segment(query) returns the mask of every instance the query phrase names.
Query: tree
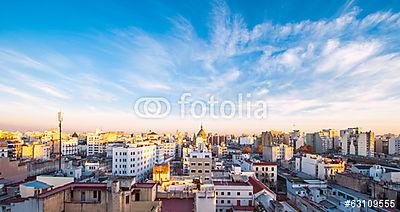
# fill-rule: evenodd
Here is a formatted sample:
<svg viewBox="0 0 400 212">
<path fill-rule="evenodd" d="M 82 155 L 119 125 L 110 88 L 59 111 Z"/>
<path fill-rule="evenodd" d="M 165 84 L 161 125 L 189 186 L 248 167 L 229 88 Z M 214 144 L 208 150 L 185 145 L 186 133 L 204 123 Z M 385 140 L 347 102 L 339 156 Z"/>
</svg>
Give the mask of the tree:
<svg viewBox="0 0 400 212">
<path fill-rule="evenodd" d="M 246 146 L 243 150 L 244 153 L 251 153 L 251 148 L 248 146 Z"/>
<path fill-rule="evenodd" d="M 256 151 L 258 152 L 256 153 L 262 154 L 263 153 L 263 149 L 262 144 L 259 144 Z"/>
</svg>

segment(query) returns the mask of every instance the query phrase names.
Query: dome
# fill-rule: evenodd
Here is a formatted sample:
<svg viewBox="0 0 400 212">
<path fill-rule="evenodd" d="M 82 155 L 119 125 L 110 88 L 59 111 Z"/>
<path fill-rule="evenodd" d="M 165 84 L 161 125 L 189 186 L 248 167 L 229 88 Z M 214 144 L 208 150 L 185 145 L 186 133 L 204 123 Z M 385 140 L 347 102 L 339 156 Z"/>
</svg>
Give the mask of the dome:
<svg viewBox="0 0 400 212">
<path fill-rule="evenodd" d="M 207 135 L 203 129 L 202 125 L 201 128 L 197 134 L 197 137 L 202 137 L 203 139 L 207 139 Z"/>
</svg>

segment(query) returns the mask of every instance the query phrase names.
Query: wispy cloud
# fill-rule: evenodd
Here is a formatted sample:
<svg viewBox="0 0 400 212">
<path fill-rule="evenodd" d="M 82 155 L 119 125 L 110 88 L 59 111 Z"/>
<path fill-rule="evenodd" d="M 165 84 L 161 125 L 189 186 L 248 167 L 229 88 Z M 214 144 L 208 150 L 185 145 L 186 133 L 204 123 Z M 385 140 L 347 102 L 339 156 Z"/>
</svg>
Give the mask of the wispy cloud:
<svg viewBox="0 0 400 212">
<path fill-rule="evenodd" d="M 391 124 L 400 120 L 399 115 L 388 115 L 388 111 L 399 110 L 400 100 L 399 86 L 400 82 L 400 13 L 382 11 L 360 16 L 361 9 L 354 7 L 355 1 L 347 1 L 332 18 L 284 23 L 277 23 L 271 20 L 249 25 L 241 15 L 233 13 L 225 1 L 214 1 L 207 26 L 207 36 L 200 35 L 194 24 L 187 18 L 181 15 L 168 18 L 173 27 L 163 34 L 145 31 L 136 27 L 117 29 L 86 36 L 90 38 L 72 37 L 76 44 L 71 44 L 69 51 L 61 49 L 45 55 L 37 55 L 33 53 L 15 50 L 0 50 L 0 69 L 24 74 L 28 77 L 13 77 L 14 85 L 0 87 L 1 91 L 25 99 L 34 98 L 33 91 L 25 93 L 17 89 L 19 85 L 25 84 L 43 93 L 59 99 L 61 103 L 77 105 L 84 104 L 90 108 L 129 107 L 130 98 L 142 95 L 161 95 L 175 98 L 184 92 L 189 91 L 201 98 L 211 94 L 224 98 L 230 98 L 238 93 L 252 93 L 255 98 L 269 101 L 271 119 L 291 124 L 292 120 L 309 124 L 309 119 L 331 120 L 334 116 L 338 122 L 352 118 L 356 120 L 362 120 L 368 105 L 368 115 L 372 117 L 385 117 Z"/>
</svg>

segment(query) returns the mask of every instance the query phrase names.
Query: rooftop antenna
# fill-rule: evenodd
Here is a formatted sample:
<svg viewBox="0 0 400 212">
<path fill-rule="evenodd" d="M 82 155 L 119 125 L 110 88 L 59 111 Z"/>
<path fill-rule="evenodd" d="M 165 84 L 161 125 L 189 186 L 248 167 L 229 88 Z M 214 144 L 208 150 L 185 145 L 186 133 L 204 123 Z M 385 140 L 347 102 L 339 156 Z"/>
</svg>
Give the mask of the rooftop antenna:
<svg viewBox="0 0 400 212">
<path fill-rule="evenodd" d="M 62 155 L 62 127 L 63 115 L 61 111 L 59 111 L 58 114 L 59 130 L 59 171 L 61 172 Z"/>
</svg>

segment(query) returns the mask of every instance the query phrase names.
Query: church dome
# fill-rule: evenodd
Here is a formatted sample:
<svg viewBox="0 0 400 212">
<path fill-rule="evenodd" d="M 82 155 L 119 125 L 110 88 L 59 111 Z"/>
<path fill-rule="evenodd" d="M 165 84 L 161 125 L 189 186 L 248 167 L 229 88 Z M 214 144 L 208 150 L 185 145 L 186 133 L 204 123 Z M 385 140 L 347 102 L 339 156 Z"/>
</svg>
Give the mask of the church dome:
<svg viewBox="0 0 400 212">
<path fill-rule="evenodd" d="M 197 137 L 202 137 L 203 139 L 207 139 L 207 135 L 203 129 L 202 125 L 201 128 L 197 134 Z"/>
</svg>

